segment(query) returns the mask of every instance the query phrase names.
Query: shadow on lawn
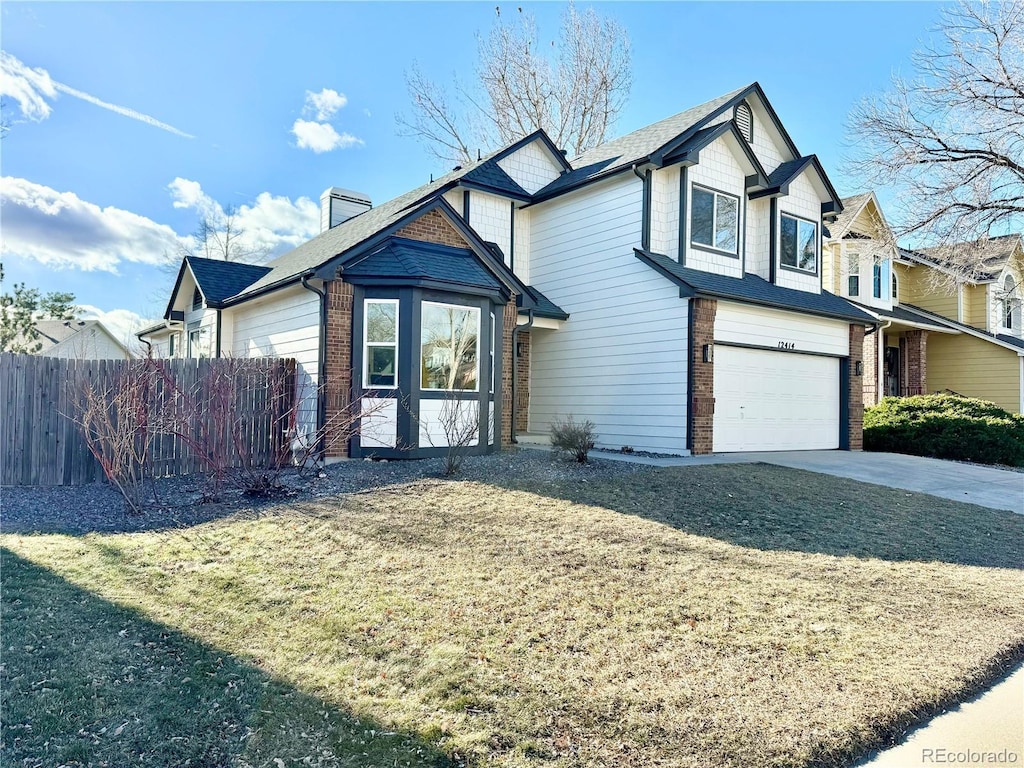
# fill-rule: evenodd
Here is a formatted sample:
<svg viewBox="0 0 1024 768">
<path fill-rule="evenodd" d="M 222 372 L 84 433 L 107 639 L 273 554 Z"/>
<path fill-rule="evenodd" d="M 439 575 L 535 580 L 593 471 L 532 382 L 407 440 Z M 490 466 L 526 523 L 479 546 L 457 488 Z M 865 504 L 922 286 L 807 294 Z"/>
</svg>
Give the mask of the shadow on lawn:
<svg viewBox="0 0 1024 768">
<path fill-rule="evenodd" d="M 4 661 L 0 676 L 4 692 L 1 712 L 6 731 L 0 751 L 0 764 L 91 764 L 173 766 L 183 765 L 224 766 L 330 765 L 363 766 L 454 766 L 446 756 L 414 735 L 391 731 L 302 692 L 255 667 L 74 586 L 53 573 L 2 548 Z"/>
<path fill-rule="evenodd" d="M 538 481 L 534 478 L 490 478 L 490 484 L 600 507 L 653 520 L 689 533 L 761 550 L 786 550 L 840 556 L 872 557 L 891 561 L 939 561 L 965 565 L 1024 569 L 1024 516 L 808 471 L 764 464 L 732 464 L 650 469 L 626 476 L 603 477 L 600 461 L 563 480 Z"/>
</svg>

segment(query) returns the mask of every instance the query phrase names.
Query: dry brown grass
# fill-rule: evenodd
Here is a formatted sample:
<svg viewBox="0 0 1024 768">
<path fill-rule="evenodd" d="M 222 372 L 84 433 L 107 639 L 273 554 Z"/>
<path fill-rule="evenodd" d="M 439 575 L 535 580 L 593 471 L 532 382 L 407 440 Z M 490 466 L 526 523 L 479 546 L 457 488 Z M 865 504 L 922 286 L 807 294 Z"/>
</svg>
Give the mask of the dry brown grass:
<svg viewBox="0 0 1024 768">
<path fill-rule="evenodd" d="M 933 499 L 927 515 L 908 508 L 891 512 L 935 544 L 937 527 L 980 525 L 979 552 L 926 562 L 886 556 L 879 531 L 879 556 L 824 554 L 833 545 L 807 546 L 772 494 L 785 484 L 808 510 L 816 504 L 871 520 L 907 494 L 781 468 L 736 466 L 665 470 L 634 476 L 630 485 L 602 486 L 599 480 L 537 494 L 470 482 L 425 481 L 197 527 L 187 532 L 97 536 L 7 536 L 4 545 L 96 595 L 130 607 L 250 662 L 323 701 L 416 735 L 474 763 L 505 766 L 793 766 L 842 765 L 942 703 L 968 692 L 1024 648 L 1024 556 L 1020 555 L 1024 518 Z M 559 497 L 574 494 L 606 505 L 582 505 Z M 989 557 L 1007 568 L 961 565 Z M 828 537 L 827 514 L 818 535 Z"/>
</svg>

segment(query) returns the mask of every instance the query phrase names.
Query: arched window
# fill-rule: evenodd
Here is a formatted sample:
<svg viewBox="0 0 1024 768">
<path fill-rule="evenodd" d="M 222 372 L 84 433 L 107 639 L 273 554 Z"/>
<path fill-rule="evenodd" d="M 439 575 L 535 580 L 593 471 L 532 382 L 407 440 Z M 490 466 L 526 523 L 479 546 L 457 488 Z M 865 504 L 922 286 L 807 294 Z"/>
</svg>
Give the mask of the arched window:
<svg viewBox="0 0 1024 768">
<path fill-rule="evenodd" d="M 893 271 L 891 279 L 891 296 L 894 301 L 898 300 L 898 282 L 896 273 Z"/>
<path fill-rule="evenodd" d="M 747 103 L 743 101 L 736 106 L 734 112 L 734 120 L 740 133 L 748 142 L 752 142 L 753 138 L 753 122 L 751 109 Z"/>
</svg>

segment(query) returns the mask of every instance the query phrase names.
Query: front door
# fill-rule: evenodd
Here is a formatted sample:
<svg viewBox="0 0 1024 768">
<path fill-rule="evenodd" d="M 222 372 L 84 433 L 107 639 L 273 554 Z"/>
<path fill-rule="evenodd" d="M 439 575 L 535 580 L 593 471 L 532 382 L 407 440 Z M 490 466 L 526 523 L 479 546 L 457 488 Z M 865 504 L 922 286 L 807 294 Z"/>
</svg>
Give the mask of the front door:
<svg viewBox="0 0 1024 768">
<path fill-rule="evenodd" d="M 900 396 L 900 349 L 897 347 L 890 347 L 886 346 L 884 354 L 884 396 Z"/>
</svg>

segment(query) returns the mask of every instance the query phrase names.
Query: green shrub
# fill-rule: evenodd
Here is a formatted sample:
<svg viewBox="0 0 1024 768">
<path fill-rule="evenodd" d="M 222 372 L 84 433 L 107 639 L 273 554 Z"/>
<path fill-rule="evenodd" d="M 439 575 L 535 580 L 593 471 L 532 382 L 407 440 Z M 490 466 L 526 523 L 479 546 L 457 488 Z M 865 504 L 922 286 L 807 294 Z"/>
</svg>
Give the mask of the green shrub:
<svg viewBox="0 0 1024 768">
<path fill-rule="evenodd" d="M 594 449 L 596 434 L 594 430 L 595 426 L 591 420 L 576 422 L 570 414 L 565 420 L 555 417 L 551 424 L 551 445 L 556 452 L 566 452 L 571 454 L 578 463 L 587 463 L 589 450 Z"/>
<path fill-rule="evenodd" d="M 1024 466 L 1024 417 L 1012 414 L 987 401 L 955 395 L 938 394 L 898 398 L 884 398 L 877 406 L 866 408 L 864 416 L 864 449 L 872 451 L 884 451 L 993 464 Z"/>
</svg>

